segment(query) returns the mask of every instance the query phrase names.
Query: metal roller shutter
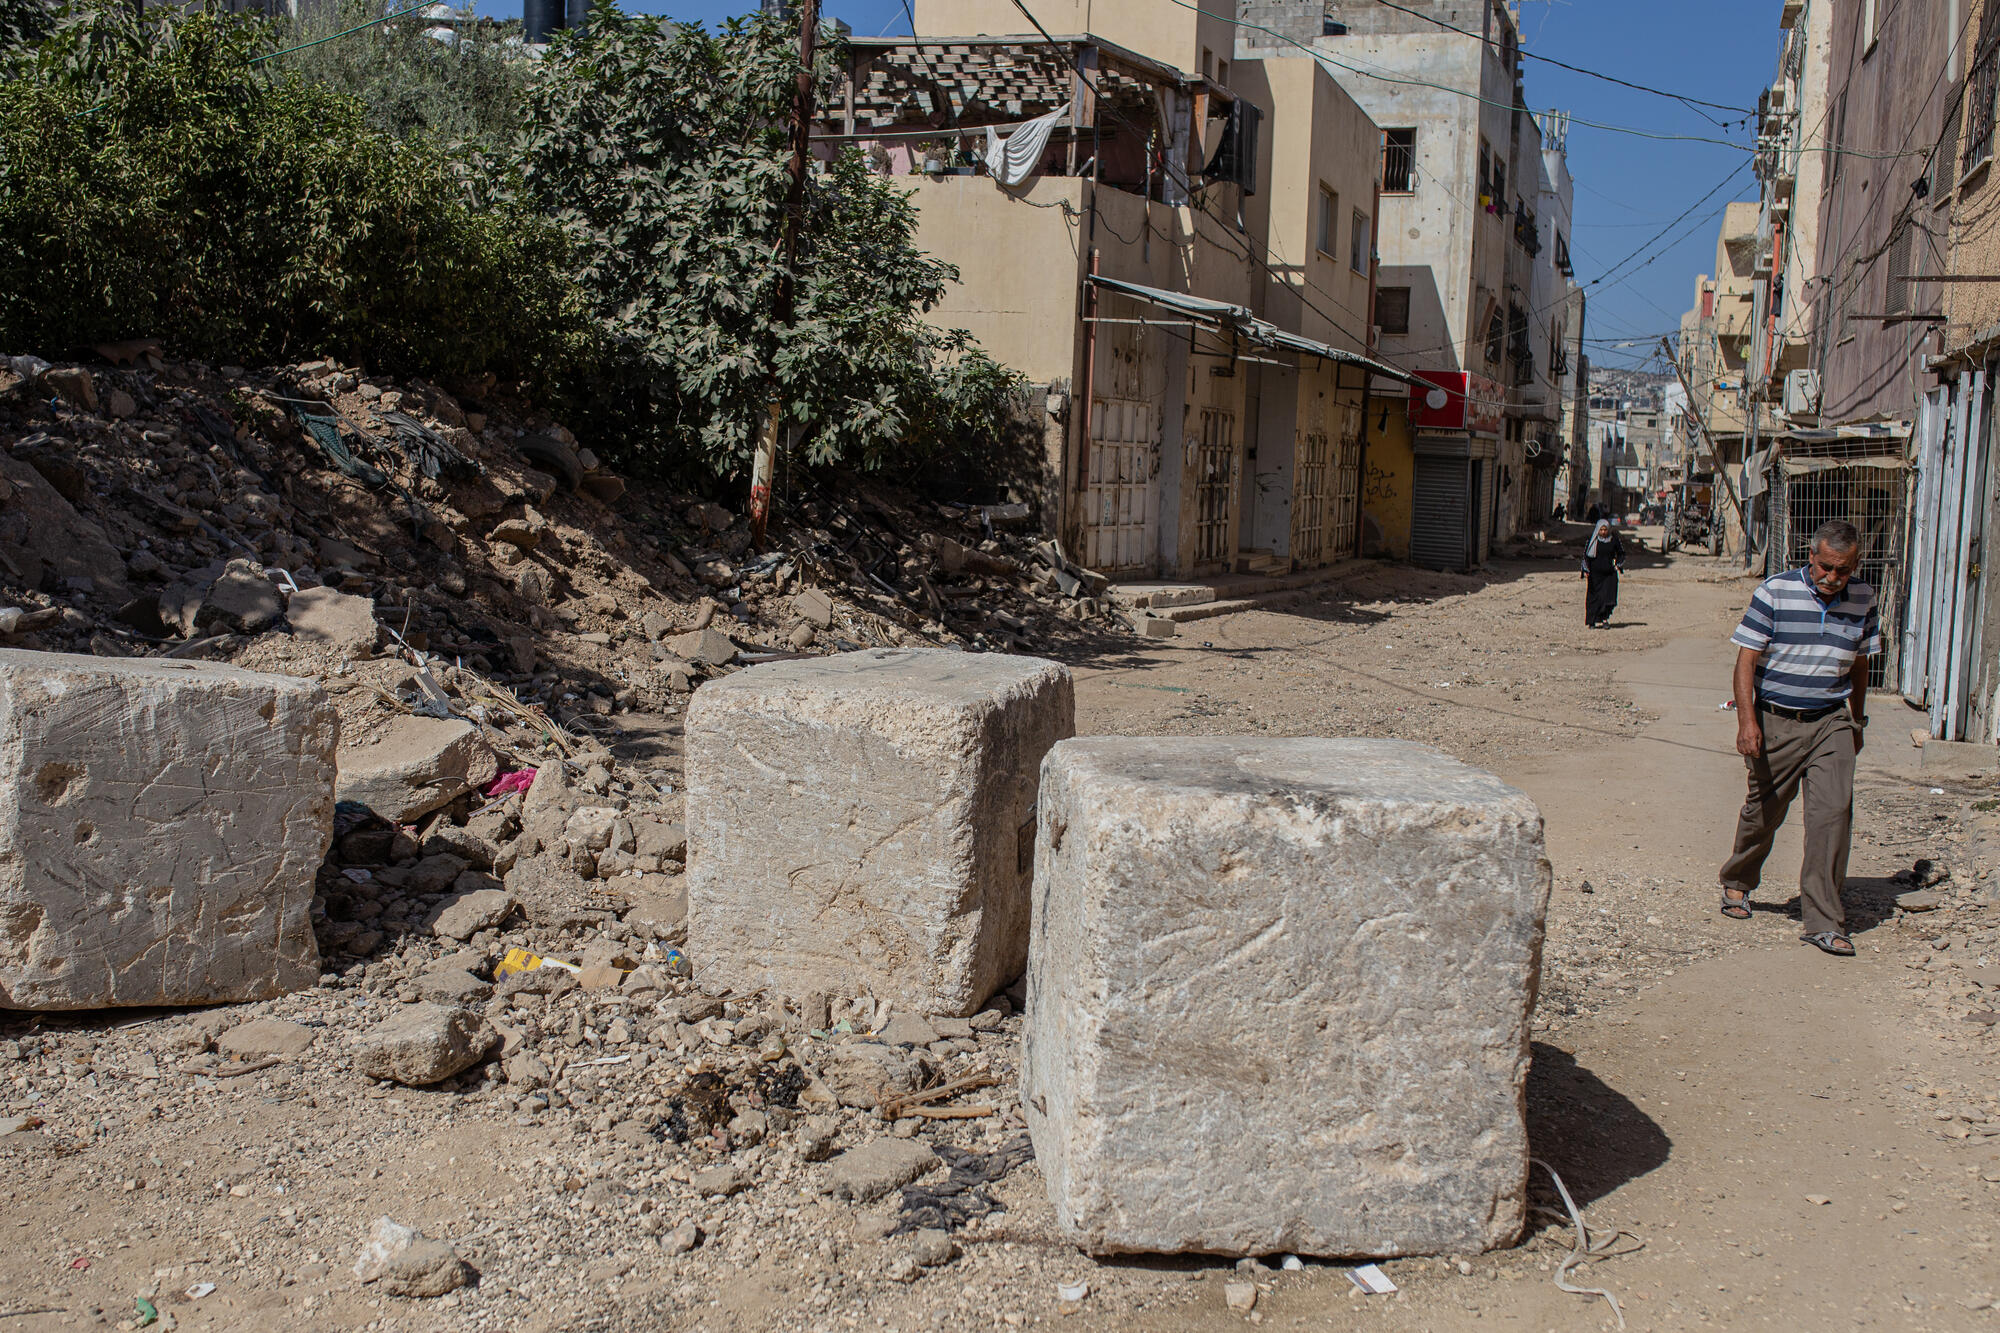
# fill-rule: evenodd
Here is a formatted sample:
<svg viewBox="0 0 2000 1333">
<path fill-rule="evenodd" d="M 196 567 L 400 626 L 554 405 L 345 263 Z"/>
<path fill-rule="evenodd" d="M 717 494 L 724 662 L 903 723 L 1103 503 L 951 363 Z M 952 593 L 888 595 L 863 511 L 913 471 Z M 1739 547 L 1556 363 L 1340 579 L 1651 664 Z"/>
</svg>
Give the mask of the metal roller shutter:
<svg viewBox="0 0 2000 1333">
<path fill-rule="evenodd" d="M 1468 508 L 1468 461 L 1461 458 L 1448 458 L 1419 454 L 1414 461 L 1411 563 L 1438 570 L 1463 570 L 1466 566 L 1468 522 L 1473 517 Z"/>
</svg>

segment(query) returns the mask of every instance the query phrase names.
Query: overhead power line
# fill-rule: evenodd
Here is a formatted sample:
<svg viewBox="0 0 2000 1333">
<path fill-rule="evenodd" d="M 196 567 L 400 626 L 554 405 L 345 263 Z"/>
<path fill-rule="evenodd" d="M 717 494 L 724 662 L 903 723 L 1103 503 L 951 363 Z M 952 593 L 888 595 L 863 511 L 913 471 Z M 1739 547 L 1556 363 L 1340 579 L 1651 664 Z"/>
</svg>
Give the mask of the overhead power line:
<svg viewBox="0 0 2000 1333">
<path fill-rule="evenodd" d="M 1751 109 L 1714 102 L 1637 83 L 1522 49 L 1518 53 L 1524 58 L 1536 60 L 1569 71 L 1692 106 L 1703 106 L 1740 115 L 1753 116 L 1758 113 Z M 1374 0 L 1385 7 L 1415 17 L 1452 32 L 1485 40 L 1482 35 L 1388 0 Z"/>
</svg>

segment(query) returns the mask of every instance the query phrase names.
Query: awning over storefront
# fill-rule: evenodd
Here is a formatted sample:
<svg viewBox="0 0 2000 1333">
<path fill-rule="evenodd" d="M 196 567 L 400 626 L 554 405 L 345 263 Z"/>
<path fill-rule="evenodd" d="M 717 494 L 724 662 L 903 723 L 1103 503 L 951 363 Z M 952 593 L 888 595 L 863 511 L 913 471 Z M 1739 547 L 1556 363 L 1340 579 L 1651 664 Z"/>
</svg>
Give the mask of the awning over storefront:
<svg viewBox="0 0 2000 1333">
<path fill-rule="evenodd" d="M 1235 333 L 1253 343 L 1270 348 L 1361 367 L 1371 372 L 1407 384 L 1423 383 L 1413 374 L 1376 359 L 1287 331 L 1256 317 L 1245 307 L 1096 275 L 1088 275 L 1088 280 L 1104 290 L 1131 297 L 1186 316 L 1193 323 L 1215 330 Z"/>
</svg>

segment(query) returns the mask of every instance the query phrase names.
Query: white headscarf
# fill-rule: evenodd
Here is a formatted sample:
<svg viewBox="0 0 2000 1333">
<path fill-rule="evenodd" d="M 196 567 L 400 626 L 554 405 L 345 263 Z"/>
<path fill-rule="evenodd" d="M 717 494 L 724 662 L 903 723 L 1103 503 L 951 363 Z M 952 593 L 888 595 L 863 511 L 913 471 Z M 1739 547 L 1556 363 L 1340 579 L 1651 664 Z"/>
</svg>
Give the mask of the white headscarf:
<svg viewBox="0 0 2000 1333">
<path fill-rule="evenodd" d="M 1600 519 L 1597 524 L 1586 550 L 1586 559 L 1593 558 L 1600 543 L 1604 541 L 1609 537 L 1615 539 L 1609 520 Z"/>
</svg>

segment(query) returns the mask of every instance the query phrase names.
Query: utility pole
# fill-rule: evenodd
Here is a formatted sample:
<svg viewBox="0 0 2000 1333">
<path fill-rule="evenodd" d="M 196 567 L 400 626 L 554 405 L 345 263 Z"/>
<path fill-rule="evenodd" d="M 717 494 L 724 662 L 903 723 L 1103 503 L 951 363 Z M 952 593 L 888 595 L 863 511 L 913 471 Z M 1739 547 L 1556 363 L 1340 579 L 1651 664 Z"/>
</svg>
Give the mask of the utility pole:
<svg viewBox="0 0 2000 1333">
<path fill-rule="evenodd" d="M 788 328 L 794 323 L 796 298 L 794 279 L 799 231 L 804 212 L 805 185 L 813 110 L 815 42 L 819 18 L 819 0 L 802 0 L 798 7 L 800 25 L 799 54 L 791 127 L 792 151 L 774 321 L 779 328 Z M 767 418 L 753 457 L 750 515 L 752 541 L 762 542 L 770 510 L 771 491 L 784 406 L 776 383 L 774 367 Z"/>
</svg>

